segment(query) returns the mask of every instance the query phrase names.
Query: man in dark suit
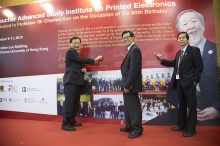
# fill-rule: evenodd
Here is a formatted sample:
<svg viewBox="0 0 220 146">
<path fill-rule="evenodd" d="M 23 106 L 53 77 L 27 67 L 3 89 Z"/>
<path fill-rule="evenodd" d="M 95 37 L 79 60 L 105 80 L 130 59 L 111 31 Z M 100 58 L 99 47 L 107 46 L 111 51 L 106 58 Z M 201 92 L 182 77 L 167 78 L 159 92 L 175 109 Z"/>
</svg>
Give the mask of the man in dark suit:
<svg viewBox="0 0 220 146">
<path fill-rule="evenodd" d="M 142 75 L 141 71 L 142 65 L 142 55 L 141 51 L 138 46 L 134 43 L 134 34 L 130 31 L 125 31 L 122 33 L 122 37 L 124 41 L 124 42 L 128 48 L 127 49 L 127 53 L 121 65 L 122 82 L 122 86 L 124 102 L 124 108 L 125 122 L 126 126 L 124 128 L 120 128 L 120 131 L 125 132 L 132 132 L 127 136 L 130 138 L 135 138 L 142 134 L 143 130 L 142 123 L 142 114 L 140 102 L 138 95 L 139 94 L 137 93 L 142 91 Z"/>
<path fill-rule="evenodd" d="M 102 93 L 103 89 L 103 83 L 102 78 L 98 80 L 99 84 L 99 92 Z"/>
<path fill-rule="evenodd" d="M 80 117 L 84 117 L 85 115 L 85 111 L 86 113 L 85 108 L 85 107 L 83 103 L 84 102 L 80 102 L 79 111 L 79 115 Z M 77 125 L 80 126 L 82 125 Z"/>
<path fill-rule="evenodd" d="M 99 87 L 99 81 L 98 76 L 95 80 L 95 92 L 96 94 L 99 93 L 99 89 L 100 85 Z"/>
<path fill-rule="evenodd" d="M 189 9 L 183 11 L 179 13 L 176 19 L 176 26 L 179 32 L 184 31 L 189 34 L 189 43 L 191 46 L 195 46 L 199 48 L 202 56 L 204 67 L 203 72 L 201 76 L 200 82 L 196 86 L 197 110 L 197 125 L 220 125 L 220 110 L 219 87 L 218 74 L 217 55 L 216 44 L 211 42 L 207 39 L 204 36 L 205 27 L 204 18 L 202 15 L 194 10 Z M 166 124 L 170 125 L 176 123 L 177 117 L 177 112 L 176 108 L 172 109 L 169 109 L 167 113 L 157 117 L 152 120 L 147 122 L 147 124 Z M 177 90 L 172 88 L 175 80 L 175 75 L 173 74 L 169 85 L 167 91 L 167 102 L 178 108 Z"/>
<path fill-rule="evenodd" d="M 205 31 L 204 19 L 202 15 L 198 12 L 194 10 L 189 9 L 183 11 L 178 14 L 176 21 L 176 26 L 179 31 L 184 31 L 188 33 L 190 37 L 189 38 L 189 43 L 191 46 L 195 46 L 199 48 L 202 56 L 204 66 L 204 70 L 202 74 L 201 79 L 199 83 L 196 88 L 197 94 L 196 92 L 197 100 L 197 116 L 198 116 L 197 120 L 200 121 L 211 120 L 219 118 L 218 116 L 220 112 L 219 91 L 217 59 L 217 55 L 216 44 L 213 43 L 208 40 L 204 37 L 204 29 Z M 213 120 L 212 124 L 215 124 Z"/>
<path fill-rule="evenodd" d="M 113 109 L 114 113 L 114 119 L 119 119 L 118 114 L 119 116 L 119 107 L 117 102 L 115 102 L 114 111 Z"/>
<path fill-rule="evenodd" d="M 189 39 L 189 35 L 185 32 L 180 32 L 177 37 L 178 42 L 181 47 L 181 49 L 177 52 L 175 57 L 174 60 L 170 61 L 171 60 L 162 59 L 162 56 L 159 54 L 155 55 L 161 60 L 162 65 L 170 66 L 174 67 L 174 71 L 173 73 L 175 76 L 173 87 L 173 88 L 177 88 L 179 104 L 178 115 L 178 120 L 177 127 L 173 127 L 171 131 L 177 131 L 186 130 L 183 134 L 183 136 L 187 137 L 195 135 L 196 133 L 195 129 L 197 120 L 196 97 L 196 85 L 200 80 L 203 69 L 203 63 L 201 55 L 199 48 L 190 46 L 188 44 Z M 189 111 L 188 112 L 188 118 L 187 115 L 187 106 Z"/>
<path fill-rule="evenodd" d="M 118 102 L 121 104 L 118 106 L 119 115 L 119 119 L 124 119 L 124 108 L 123 101 Z"/>
<path fill-rule="evenodd" d="M 101 118 L 101 103 L 97 103 L 99 104 L 95 107 L 95 118 Z"/>
<path fill-rule="evenodd" d="M 115 106 L 113 101 L 110 106 L 111 110 L 110 117 L 112 119 L 114 119 L 115 110 Z"/>
<path fill-rule="evenodd" d="M 92 86 L 91 82 L 89 78 L 86 78 L 84 85 L 84 94 L 91 95 L 92 91 Z"/>
<path fill-rule="evenodd" d="M 106 81 L 105 77 L 102 81 L 103 91 L 104 92 L 106 92 Z"/>
<path fill-rule="evenodd" d="M 85 109 L 85 116 L 89 117 L 93 117 L 94 116 L 94 112 L 93 108 L 91 104 L 91 101 L 88 101 L 88 104 Z"/>
<path fill-rule="evenodd" d="M 65 99 L 63 111 L 63 120 L 61 129 L 64 130 L 69 131 L 73 131 L 76 129 L 71 126 L 80 126 L 83 124 L 81 123 L 76 122 L 75 118 L 77 114 L 79 107 L 79 103 L 81 91 L 82 87 L 84 83 L 84 74 L 86 73 L 86 69 L 83 66 L 83 64 L 93 64 L 98 61 L 102 60 L 102 56 L 99 56 L 94 59 L 86 58 L 81 57 L 78 53 L 79 47 L 80 49 L 81 39 L 78 37 L 72 37 L 70 40 L 70 49 L 66 52 L 65 61 L 66 67 L 63 81 L 64 87 L 64 91 Z"/>
</svg>

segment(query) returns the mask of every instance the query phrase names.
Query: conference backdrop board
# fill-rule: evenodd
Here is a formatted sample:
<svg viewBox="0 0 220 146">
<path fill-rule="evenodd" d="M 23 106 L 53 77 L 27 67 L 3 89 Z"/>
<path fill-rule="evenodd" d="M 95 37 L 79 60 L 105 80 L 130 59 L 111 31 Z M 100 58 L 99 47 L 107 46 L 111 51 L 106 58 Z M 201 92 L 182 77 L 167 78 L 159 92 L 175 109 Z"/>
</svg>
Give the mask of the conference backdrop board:
<svg viewBox="0 0 220 146">
<path fill-rule="evenodd" d="M 102 62 L 91 65 L 85 65 L 88 71 L 85 77 L 91 84 L 91 93 L 83 95 L 81 100 L 87 105 L 88 100 L 92 100 L 93 111 L 96 106 L 94 100 L 97 93 L 97 89 L 95 85 L 96 79 L 115 80 L 120 83 L 120 66 L 126 53 L 126 47 L 123 42 L 121 34 L 124 30 L 130 30 L 134 32 L 135 36 L 135 42 L 140 48 L 142 52 L 143 84 L 144 92 L 140 93 L 140 98 L 146 98 L 154 103 L 158 101 L 158 105 L 165 99 L 169 105 L 169 109 L 177 109 L 178 101 L 175 97 L 175 89 L 173 96 L 168 95 L 172 92 L 167 93 L 172 74 L 172 69 L 161 65 L 154 54 L 160 53 L 165 59 L 173 59 L 177 50 L 180 49 L 176 37 L 179 31 L 176 27 L 176 20 L 179 13 L 185 10 L 191 9 L 200 13 L 204 18 L 204 23 L 198 18 L 200 26 L 193 26 L 196 22 L 188 16 L 184 18 L 187 22 L 182 24 L 182 30 L 186 31 L 196 40 L 198 36 L 204 36 L 208 41 L 215 42 L 214 18 L 212 1 L 202 0 L 196 0 L 192 1 L 188 0 L 183 1 L 179 0 L 155 0 L 150 2 L 146 0 L 122 0 L 118 1 L 110 0 L 104 0 L 94 4 L 92 0 L 76 1 L 64 0 L 60 1 L 47 1 L 9 7 L 0 8 L 0 84 L 2 91 L 0 95 L 5 100 L 1 104 L 10 103 L 10 99 L 11 87 L 15 87 L 21 93 L 26 87 L 31 88 L 38 88 L 39 83 L 33 84 L 27 81 L 26 85 L 22 85 L 20 81 L 14 81 L 15 77 L 23 79 L 32 76 L 36 78 L 42 77 L 46 75 L 53 76 L 53 81 L 40 80 L 36 81 L 48 85 L 57 81 L 57 87 L 45 89 L 47 92 L 51 92 L 50 96 L 45 97 L 46 100 L 52 99 L 51 107 L 56 106 L 55 103 L 59 105 L 60 99 L 65 100 L 62 91 L 64 87 L 60 84 L 65 68 L 65 54 L 69 47 L 69 39 L 74 36 L 79 36 L 82 40 L 82 44 L 79 52 L 82 56 L 94 58 L 99 55 L 103 56 Z M 209 100 L 209 107 L 219 104 L 217 81 L 217 72 L 215 68 L 217 64 L 216 46 L 213 43 L 211 48 L 200 53 L 204 56 L 210 57 L 204 60 L 205 69 L 202 77 L 205 79 L 200 84 L 210 84 L 207 88 L 200 87 L 201 93 L 205 96 L 210 94 L 213 98 Z M 103 97 L 114 95 L 113 91 L 122 96 L 119 90 L 120 86 L 109 86 L 107 92 L 107 87 L 99 87 L 98 92 L 102 91 Z M 14 98 L 18 98 L 23 106 L 26 96 L 17 94 L 13 94 Z M 38 111 L 26 109 L 21 111 L 49 114 L 46 112 Z M 156 112 L 157 116 L 167 112 L 165 109 L 163 112 Z M 146 116 L 155 117 L 155 113 L 151 115 L 146 113 Z M 146 83 L 147 77 L 153 79 Z M 10 110 L 10 108 L 2 108 L 2 110 Z M 209 68 L 210 62 L 215 62 Z M 201 109 L 207 109 L 204 105 Z M 13 108 L 12 111 L 20 111 Z M 53 114 L 58 113 L 54 109 Z M 28 91 L 31 92 L 41 92 L 39 91 Z M 183 27 L 187 25 L 189 28 Z M 30 97 L 34 99 L 38 97 Z"/>
</svg>

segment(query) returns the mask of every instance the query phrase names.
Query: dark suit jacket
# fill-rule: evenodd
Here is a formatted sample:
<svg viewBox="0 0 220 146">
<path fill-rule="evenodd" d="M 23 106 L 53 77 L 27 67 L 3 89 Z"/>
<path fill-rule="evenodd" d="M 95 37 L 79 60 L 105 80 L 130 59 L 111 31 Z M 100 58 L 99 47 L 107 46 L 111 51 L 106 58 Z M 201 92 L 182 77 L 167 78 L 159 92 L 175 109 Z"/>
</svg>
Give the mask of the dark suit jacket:
<svg viewBox="0 0 220 146">
<path fill-rule="evenodd" d="M 85 115 L 88 117 L 93 117 L 94 111 L 92 108 L 91 110 L 92 106 L 90 109 L 87 104 L 85 107 Z M 89 108 L 89 112 L 88 113 L 88 108 Z"/>
<path fill-rule="evenodd" d="M 219 87 L 218 74 L 217 55 L 216 44 L 213 43 L 208 40 L 207 40 L 205 44 L 203 52 L 203 57 L 202 55 L 204 66 L 204 70 L 202 74 L 201 79 L 199 83 L 199 86 L 201 91 L 201 95 L 206 99 L 205 103 L 207 104 L 206 107 L 208 107 L 213 106 L 219 113 L 220 115 L 220 110 L 219 91 Z"/>
<path fill-rule="evenodd" d="M 181 60 L 179 64 L 179 69 L 180 83 L 183 88 L 188 88 L 192 86 L 193 86 L 195 80 L 197 84 L 200 80 L 203 69 L 203 63 L 199 48 L 190 46 L 188 45 Z M 174 74 L 175 76 L 178 68 L 179 55 L 180 57 L 181 50 L 179 50 L 176 54 L 175 58 L 172 61 L 164 59 L 161 62 L 162 65 L 171 66 L 175 67 L 174 68 Z M 175 78 L 173 87 L 175 88 L 177 87 L 176 83 L 176 79 Z"/>
<path fill-rule="evenodd" d="M 122 83 L 122 89 L 126 88 L 126 89 L 131 91 L 128 93 L 137 93 L 142 91 L 142 75 L 141 71 L 142 65 L 142 55 L 140 50 L 136 44 L 133 44 L 130 49 L 128 53 L 126 55 L 121 65 Z"/>
<path fill-rule="evenodd" d="M 83 85 L 84 83 L 84 73 L 82 72 L 83 64 L 95 64 L 94 59 L 86 58 L 81 57 L 76 50 L 75 50 L 71 48 L 66 52 L 65 62 L 66 64 L 66 70 L 64 75 L 63 84 L 71 83 L 74 84 L 79 85 Z"/>
<path fill-rule="evenodd" d="M 214 107 L 220 114 L 220 104 L 219 95 L 218 76 L 217 59 L 216 44 L 211 42 L 208 39 L 205 44 L 202 57 L 203 61 L 204 68 L 201 77 L 199 84 L 200 90 L 201 90 L 201 94 L 204 98 L 202 99 L 205 99 L 204 103 L 206 103 L 205 107 L 210 107 L 210 106 Z M 171 80 L 171 82 L 168 88 L 167 95 L 167 102 L 168 102 L 176 106 L 178 106 L 178 103 L 177 92 L 176 90 L 172 88 L 172 86 L 174 83 L 175 78 L 175 74 L 173 73 Z"/>
<path fill-rule="evenodd" d="M 85 107 L 84 106 L 83 107 L 81 105 L 79 106 L 79 114 L 80 116 L 85 116 Z M 81 114 L 81 115 L 80 114 Z"/>
</svg>

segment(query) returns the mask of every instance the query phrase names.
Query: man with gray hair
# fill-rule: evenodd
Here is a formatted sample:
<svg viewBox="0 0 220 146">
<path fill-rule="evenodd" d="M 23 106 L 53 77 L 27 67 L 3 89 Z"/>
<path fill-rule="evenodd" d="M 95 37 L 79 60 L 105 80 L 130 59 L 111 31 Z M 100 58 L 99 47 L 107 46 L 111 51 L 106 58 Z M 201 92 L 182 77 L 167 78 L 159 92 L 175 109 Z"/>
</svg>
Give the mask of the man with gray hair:
<svg viewBox="0 0 220 146">
<path fill-rule="evenodd" d="M 183 31 L 189 33 L 189 43 L 191 46 L 195 46 L 199 48 L 201 53 L 204 67 L 200 82 L 196 86 L 197 110 L 197 120 L 200 121 L 196 124 L 203 124 L 220 125 L 220 120 L 219 116 L 220 112 L 219 89 L 218 76 L 217 55 L 216 44 L 207 40 L 204 36 L 205 25 L 204 22 L 204 18 L 201 14 L 194 10 L 190 9 L 183 11 L 179 13 L 176 19 L 176 27 L 180 33 Z M 170 109 L 167 113 L 152 120 L 147 122 L 147 124 L 175 124 L 177 117 L 176 113 L 177 113 L 176 109 Z M 172 88 L 174 82 L 175 76 L 173 73 L 167 92 L 167 102 L 173 105 L 177 108 L 178 106 L 177 90 Z"/>
<path fill-rule="evenodd" d="M 180 32 L 184 31 L 188 33 L 189 35 L 189 42 L 191 46 L 195 46 L 199 48 L 201 53 L 204 65 L 204 70 L 202 74 L 201 79 L 199 83 L 196 87 L 197 105 L 197 112 L 198 118 L 196 118 L 200 121 L 215 119 L 219 118 L 220 110 L 219 98 L 218 73 L 217 59 L 216 44 L 211 42 L 204 37 L 204 32 L 205 28 L 204 19 L 203 15 L 194 10 L 190 9 L 182 11 L 177 17 L 176 22 L 176 27 L 179 31 Z"/>
</svg>

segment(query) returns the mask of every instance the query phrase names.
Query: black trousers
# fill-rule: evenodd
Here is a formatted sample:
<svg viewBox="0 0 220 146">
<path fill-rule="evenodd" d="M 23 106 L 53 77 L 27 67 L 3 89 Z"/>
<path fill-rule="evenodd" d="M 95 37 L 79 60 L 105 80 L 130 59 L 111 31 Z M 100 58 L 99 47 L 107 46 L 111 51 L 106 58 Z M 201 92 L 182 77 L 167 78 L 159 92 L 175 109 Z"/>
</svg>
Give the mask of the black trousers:
<svg viewBox="0 0 220 146">
<path fill-rule="evenodd" d="M 141 109 L 140 100 L 138 96 L 138 93 L 123 93 L 124 103 L 124 109 L 125 123 L 127 128 L 132 128 L 134 132 L 142 133 L 143 132 L 142 121 L 142 113 Z"/>
<path fill-rule="evenodd" d="M 196 124 L 197 120 L 197 112 L 196 91 L 196 85 L 192 85 L 191 87 L 187 88 L 183 88 L 181 85 L 179 80 L 177 80 L 177 89 L 179 102 L 178 117 L 178 122 L 177 126 L 181 128 L 185 128 L 187 132 L 188 131 L 191 132 L 195 131 Z M 189 110 L 188 114 L 188 118 L 187 115 L 187 106 Z"/>
<path fill-rule="evenodd" d="M 114 119 L 118 119 L 119 112 L 118 111 L 116 112 L 115 110 L 114 115 Z"/>
<path fill-rule="evenodd" d="M 71 126 L 71 123 L 77 122 L 75 120 L 75 118 L 78 112 L 79 106 L 80 97 L 82 88 L 82 86 L 69 83 L 64 85 L 64 89 L 65 101 L 63 107 L 63 120 L 62 125 L 63 127 L 67 126 Z"/>
</svg>

